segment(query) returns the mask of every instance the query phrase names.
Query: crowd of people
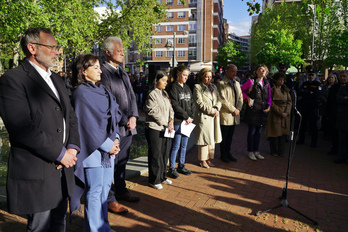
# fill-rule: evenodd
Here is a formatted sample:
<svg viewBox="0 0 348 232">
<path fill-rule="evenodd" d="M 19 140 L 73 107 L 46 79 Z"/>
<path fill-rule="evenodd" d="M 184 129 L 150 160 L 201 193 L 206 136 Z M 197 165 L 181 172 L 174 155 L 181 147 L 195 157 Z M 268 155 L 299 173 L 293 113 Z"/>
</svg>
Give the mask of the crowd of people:
<svg viewBox="0 0 348 232">
<path fill-rule="evenodd" d="M 65 231 L 65 214 L 69 205 L 71 214 L 79 214 L 81 209 L 81 198 L 84 193 L 84 231 L 112 231 L 108 221 L 108 212 L 123 214 L 128 212 L 127 208 L 119 204 L 118 199 L 136 203 L 141 199 L 131 194 L 125 184 L 125 172 L 133 136 L 137 133 L 136 127 L 140 109 L 146 114 L 145 125 L 145 135 L 148 145 L 149 186 L 159 190 L 170 184 L 181 175 L 193 175 L 185 166 L 187 146 L 190 135 L 183 131 L 194 124 L 194 142 L 198 147 L 197 164 L 203 168 L 214 167 L 216 144 L 220 144 L 220 160 L 227 163 L 238 161 L 233 151 L 232 142 L 236 127 L 243 120 L 248 126 L 246 154 L 253 161 L 267 159 L 266 154 L 260 154 L 259 147 L 263 127 L 269 140 L 270 155 L 284 157 L 287 138 L 290 131 L 291 117 L 296 117 L 297 105 L 303 119 L 295 121 L 294 127 L 299 133 L 297 144 L 305 144 L 307 131 L 311 136 L 310 147 L 316 147 L 318 138 L 318 121 L 320 117 L 324 138 L 333 140 L 330 155 L 339 155 L 334 163 L 345 163 L 348 153 L 348 72 L 344 71 L 330 74 L 324 84 L 320 82 L 313 67 L 307 65 L 305 74 L 298 73 L 294 76 L 286 74 L 287 64 L 278 64 L 278 71 L 273 75 L 269 73 L 267 66 L 259 65 L 254 72 L 238 78 L 236 65 L 231 64 L 226 67 L 226 74 L 213 73 L 211 68 L 202 68 L 196 76 L 185 66 L 179 65 L 167 73 L 159 69 L 153 77 L 140 74 L 133 75 L 126 73 L 121 64 L 124 59 L 122 40 L 117 37 L 108 37 L 103 44 L 104 60 L 88 53 L 80 55 L 75 59 L 70 74 L 50 72 L 50 67 L 55 66 L 59 51 L 56 40 L 48 28 L 30 28 L 22 35 L 21 46 L 26 58 L 18 67 L 8 71 L 0 79 L 0 114 L 10 135 L 11 151 L 9 156 L 7 185 L 8 209 L 10 213 L 27 214 L 27 231 Z"/>
</svg>

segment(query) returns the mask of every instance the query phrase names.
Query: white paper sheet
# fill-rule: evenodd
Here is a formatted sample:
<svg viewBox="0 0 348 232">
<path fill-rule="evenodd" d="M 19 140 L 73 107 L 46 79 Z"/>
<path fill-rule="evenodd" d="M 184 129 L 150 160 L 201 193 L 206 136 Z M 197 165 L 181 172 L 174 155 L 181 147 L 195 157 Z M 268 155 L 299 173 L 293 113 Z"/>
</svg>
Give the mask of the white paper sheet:
<svg viewBox="0 0 348 232">
<path fill-rule="evenodd" d="M 175 134 L 175 130 L 173 130 L 170 134 L 168 128 L 165 129 L 164 137 L 170 138 L 174 138 Z"/>
<path fill-rule="evenodd" d="M 195 127 L 196 125 L 192 123 L 191 123 L 187 125 L 186 126 L 186 121 L 184 120 L 181 124 L 181 134 L 185 135 L 185 136 L 189 137 L 191 133 Z"/>
</svg>

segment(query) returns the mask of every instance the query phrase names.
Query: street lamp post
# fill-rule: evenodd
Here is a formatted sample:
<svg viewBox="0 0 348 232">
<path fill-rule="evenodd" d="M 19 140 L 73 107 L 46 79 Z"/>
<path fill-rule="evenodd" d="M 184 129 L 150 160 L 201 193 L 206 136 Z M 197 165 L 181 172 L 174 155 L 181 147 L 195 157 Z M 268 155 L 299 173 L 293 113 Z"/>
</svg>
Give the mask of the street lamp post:
<svg viewBox="0 0 348 232">
<path fill-rule="evenodd" d="M 173 41 L 171 45 L 170 43 L 167 39 L 167 41 L 165 45 L 166 49 L 169 51 L 170 48 L 173 47 L 172 63 L 172 65 L 173 69 L 175 66 L 175 40 L 176 32 L 173 32 Z"/>
<path fill-rule="evenodd" d="M 314 43 L 315 29 L 316 13 L 316 5 L 310 4 L 307 5 L 312 9 L 313 13 L 313 20 L 312 35 L 312 39 L 311 54 L 311 64 L 313 67 L 313 59 L 314 47 Z"/>
</svg>

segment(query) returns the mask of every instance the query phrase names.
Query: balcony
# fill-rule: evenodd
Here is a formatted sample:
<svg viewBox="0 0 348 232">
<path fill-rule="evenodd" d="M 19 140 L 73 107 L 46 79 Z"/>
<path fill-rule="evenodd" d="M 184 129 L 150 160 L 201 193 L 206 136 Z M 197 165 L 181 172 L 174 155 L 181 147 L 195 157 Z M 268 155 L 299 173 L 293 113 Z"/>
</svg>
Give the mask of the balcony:
<svg viewBox="0 0 348 232">
<path fill-rule="evenodd" d="M 152 60 L 152 56 L 143 56 L 143 58 L 145 61 Z"/>
<path fill-rule="evenodd" d="M 189 16 L 189 21 L 197 21 L 197 16 L 191 16 L 190 18 Z"/>
<path fill-rule="evenodd" d="M 197 58 L 197 56 L 195 55 L 189 55 L 188 58 L 190 60 L 196 60 Z"/>
</svg>

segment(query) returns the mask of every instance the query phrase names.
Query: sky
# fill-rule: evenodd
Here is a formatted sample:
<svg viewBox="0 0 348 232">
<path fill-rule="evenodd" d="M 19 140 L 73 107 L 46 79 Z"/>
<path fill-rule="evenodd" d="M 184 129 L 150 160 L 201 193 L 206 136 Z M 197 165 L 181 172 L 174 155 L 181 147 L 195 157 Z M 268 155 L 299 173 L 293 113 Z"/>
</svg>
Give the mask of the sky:
<svg viewBox="0 0 348 232">
<path fill-rule="evenodd" d="M 224 3 L 224 10 L 223 15 L 225 19 L 227 19 L 229 26 L 229 33 L 234 33 L 239 36 L 250 35 L 251 20 L 251 16 L 249 16 L 249 12 L 247 11 L 248 7 L 246 4 L 247 0 L 241 1 L 243 0 L 225 0 Z M 262 0 L 257 0 L 255 1 L 261 4 L 262 7 Z"/>
</svg>

